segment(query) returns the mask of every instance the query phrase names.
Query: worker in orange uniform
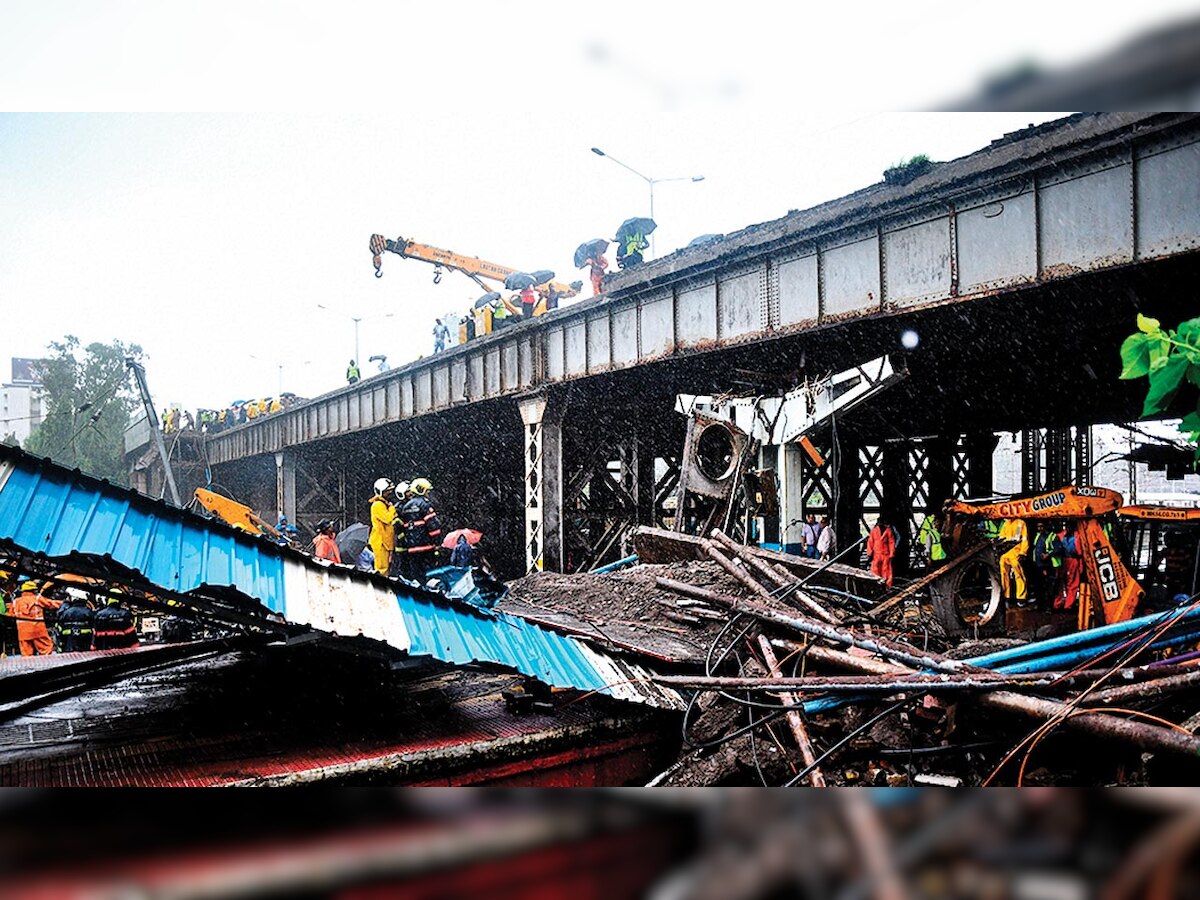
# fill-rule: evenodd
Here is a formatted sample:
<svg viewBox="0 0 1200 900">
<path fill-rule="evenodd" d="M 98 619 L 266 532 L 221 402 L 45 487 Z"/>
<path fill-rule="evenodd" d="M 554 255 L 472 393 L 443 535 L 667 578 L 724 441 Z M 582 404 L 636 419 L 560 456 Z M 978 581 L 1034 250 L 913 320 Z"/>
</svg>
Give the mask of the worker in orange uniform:
<svg viewBox="0 0 1200 900">
<path fill-rule="evenodd" d="M 602 283 L 608 267 L 608 262 L 606 258 L 603 254 L 595 254 L 586 260 L 586 264 L 590 266 L 589 273 L 593 290 L 593 297 L 599 296 L 602 292 Z"/>
<path fill-rule="evenodd" d="M 314 541 L 314 556 L 318 559 L 325 559 L 341 565 L 340 551 L 336 542 L 333 523 L 327 519 L 317 524 L 317 531 Z"/>
<path fill-rule="evenodd" d="M 871 572 L 884 580 L 889 589 L 893 584 L 893 561 L 896 551 L 896 538 L 894 530 L 890 527 L 884 518 L 880 516 L 869 534 L 866 549 Z"/>
<path fill-rule="evenodd" d="M 1065 524 L 1059 536 L 1063 549 L 1064 577 L 1062 591 L 1054 601 L 1053 608 L 1070 610 L 1075 606 L 1080 590 L 1082 570 L 1082 558 L 1078 550 L 1078 539 L 1074 528 Z"/>
<path fill-rule="evenodd" d="M 375 493 L 370 502 L 370 534 L 368 543 L 374 554 L 374 564 L 376 572 L 385 576 L 389 574 L 392 555 L 395 549 L 395 532 L 396 510 L 394 503 L 394 486 L 388 478 L 378 478 L 374 484 Z"/>
<path fill-rule="evenodd" d="M 58 609 L 62 602 L 43 595 L 37 583 L 30 579 L 22 584 L 18 594 L 12 605 L 13 614 L 16 618 L 20 652 L 22 656 L 49 655 L 55 650 L 44 620 L 44 610 L 49 609 Z"/>
<path fill-rule="evenodd" d="M 1011 588 L 1013 597 L 1019 605 L 1024 605 L 1028 597 L 1028 586 L 1023 564 L 1024 557 L 1028 555 L 1029 547 L 1028 529 L 1026 523 L 1019 519 L 1007 519 L 1001 526 L 998 538 L 1001 543 L 1013 542 L 1013 546 L 1000 556 L 999 564 L 1002 593 L 1005 599 L 1009 598 Z"/>
</svg>

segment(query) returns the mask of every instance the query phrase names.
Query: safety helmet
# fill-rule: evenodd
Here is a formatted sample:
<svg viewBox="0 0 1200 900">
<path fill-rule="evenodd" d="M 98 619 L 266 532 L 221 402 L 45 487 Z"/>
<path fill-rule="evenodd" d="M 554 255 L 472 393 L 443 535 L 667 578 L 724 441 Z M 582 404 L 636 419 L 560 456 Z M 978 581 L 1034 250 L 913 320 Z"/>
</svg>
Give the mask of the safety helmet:
<svg viewBox="0 0 1200 900">
<path fill-rule="evenodd" d="M 400 480 L 395 483 L 395 490 L 397 495 L 400 496 L 407 495 L 411 489 L 411 484 L 407 481 Z"/>
<path fill-rule="evenodd" d="M 380 495 L 393 486 L 391 481 L 385 477 L 381 477 L 374 482 L 374 489 L 376 493 Z"/>
<path fill-rule="evenodd" d="M 428 479 L 422 478 L 415 478 L 410 485 L 410 490 L 417 496 L 424 496 L 429 493 L 432 488 L 432 484 Z"/>
<path fill-rule="evenodd" d="M 39 590 L 40 585 L 34 580 L 30 579 L 21 584 L 20 589 L 23 592 L 30 592 Z"/>
</svg>

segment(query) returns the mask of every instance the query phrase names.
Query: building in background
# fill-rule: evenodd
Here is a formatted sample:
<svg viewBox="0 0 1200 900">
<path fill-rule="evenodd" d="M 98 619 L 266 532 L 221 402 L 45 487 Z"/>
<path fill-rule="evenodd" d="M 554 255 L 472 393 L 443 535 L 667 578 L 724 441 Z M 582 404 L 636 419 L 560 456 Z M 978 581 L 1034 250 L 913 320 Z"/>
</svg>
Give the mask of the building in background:
<svg viewBox="0 0 1200 900">
<path fill-rule="evenodd" d="M 44 415 L 40 375 L 37 370 L 39 360 L 30 358 L 11 358 L 12 379 L 10 383 L 4 383 L 0 392 L 0 441 L 12 436 L 23 445 L 36 426 L 42 422 Z"/>
</svg>

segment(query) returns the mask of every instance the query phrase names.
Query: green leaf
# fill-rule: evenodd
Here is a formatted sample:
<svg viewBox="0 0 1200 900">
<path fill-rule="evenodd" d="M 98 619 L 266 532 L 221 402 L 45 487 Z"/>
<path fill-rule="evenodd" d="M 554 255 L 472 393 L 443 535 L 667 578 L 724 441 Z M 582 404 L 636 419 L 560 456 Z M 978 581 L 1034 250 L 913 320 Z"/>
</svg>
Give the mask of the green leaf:
<svg viewBox="0 0 1200 900">
<path fill-rule="evenodd" d="M 1120 353 L 1124 366 L 1119 378 L 1124 379 L 1135 379 L 1147 375 L 1149 371 L 1151 339 L 1146 334 L 1139 333 L 1128 336 L 1120 348 Z"/>
<path fill-rule="evenodd" d="M 1182 352 L 1194 365 L 1200 365 L 1200 317 L 1180 323 L 1175 340 L 1185 346 L 1177 348 L 1177 352 Z"/>
<path fill-rule="evenodd" d="M 1156 319 L 1150 318 L 1143 315 L 1139 312 L 1137 315 L 1137 327 L 1142 333 L 1149 334 L 1160 330 L 1160 321 Z"/>
<path fill-rule="evenodd" d="M 1179 425 L 1179 430 L 1185 433 L 1192 434 L 1200 432 L 1200 412 L 1194 411 L 1184 417 Z"/>
<path fill-rule="evenodd" d="M 1181 355 L 1175 355 L 1167 360 L 1165 364 L 1151 370 L 1149 390 L 1143 408 L 1142 417 L 1147 418 L 1163 413 L 1171 403 L 1183 380 L 1189 365 L 1187 359 Z"/>
<path fill-rule="evenodd" d="M 1200 365 L 1193 364 L 1189 366 L 1187 373 L 1187 380 L 1194 386 L 1200 387 Z"/>
</svg>

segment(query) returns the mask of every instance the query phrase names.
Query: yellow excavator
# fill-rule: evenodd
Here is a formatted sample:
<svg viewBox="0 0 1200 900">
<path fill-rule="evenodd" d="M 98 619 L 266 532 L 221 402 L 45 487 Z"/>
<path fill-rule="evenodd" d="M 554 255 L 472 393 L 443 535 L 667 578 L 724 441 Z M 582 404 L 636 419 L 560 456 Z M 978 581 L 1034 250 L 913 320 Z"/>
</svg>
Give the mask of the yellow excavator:
<svg viewBox="0 0 1200 900">
<path fill-rule="evenodd" d="M 253 535 L 264 535 L 276 540 L 281 537 L 279 531 L 262 519 L 249 507 L 234 500 L 203 488 L 196 488 L 195 497 L 198 504 L 211 514 L 235 528 Z"/>
<path fill-rule="evenodd" d="M 946 503 L 942 537 L 947 556 L 946 574 L 929 585 L 937 618 L 948 633 L 1018 634 L 1043 625 L 1082 629 L 1131 619 L 1146 592 L 1127 568 L 1116 543 L 1117 513 L 1124 503 L 1120 493 L 1103 487 L 1069 486 L 1048 493 L 987 503 L 953 501 Z M 1079 598 L 1075 609 L 1058 611 L 1008 607 L 1002 594 L 998 557 L 1008 545 L 994 546 L 1001 521 L 1020 520 L 1026 522 L 1028 544 L 1032 547 L 1036 522 L 1044 522 L 1056 530 L 1063 525 L 1074 534 L 1081 563 Z M 1021 560 L 1027 576 L 1033 575 L 1029 556 Z"/>
<path fill-rule="evenodd" d="M 384 252 L 391 252 L 405 258 L 414 259 L 429 263 L 435 266 L 433 279 L 435 284 L 440 283 L 443 273 L 443 269 L 460 272 L 472 279 L 486 292 L 492 292 L 496 287 L 487 283 L 484 279 L 503 284 L 507 277 L 521 270 L 446 250 L 400 237 L 394 240 L 376 234 L 371 236 L 370 243 L 376 277 L 382 277 L 382 256 Z M 568 285 L 553 279 L 533 286 L 543 298 L 539 306 L 544 311 L 545 298 L 552 294 L 558 299 L 566 299 L 576 296 L 582 288 L 582 281 L 575 281 Z"/>
</svg>

